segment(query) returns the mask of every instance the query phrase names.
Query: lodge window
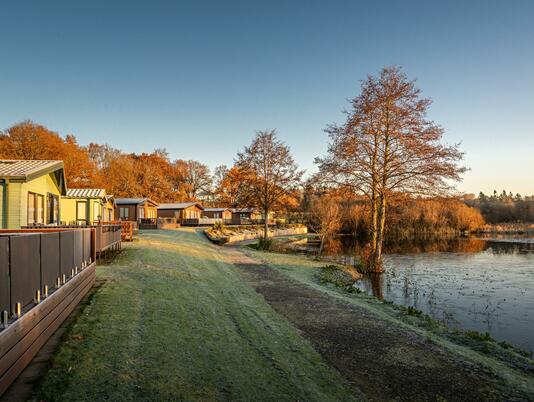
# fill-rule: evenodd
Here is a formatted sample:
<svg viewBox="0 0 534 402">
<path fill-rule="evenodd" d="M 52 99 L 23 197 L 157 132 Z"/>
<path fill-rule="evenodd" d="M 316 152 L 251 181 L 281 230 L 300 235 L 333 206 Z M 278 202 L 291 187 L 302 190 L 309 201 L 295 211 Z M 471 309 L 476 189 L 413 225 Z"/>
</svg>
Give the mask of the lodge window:
<svg viewBox="0 0 534 402">
<path fill-rule="evenodd" d="M 119 211 L 120 213 L 120 218 L 123 219 L 128 219 L 129 217 L 129 208 L 123 208 L 121 207 Z"/>
<path fill-rule="evenodd" d="M 98 221 L 102 220 L 102 218 L 101 205 L 95 202 L 93 205 L 93 220 Z"/>
<path fill-rule="evenodd" d="M 214 219 L 216 219 L 220 218 L 220 214 L 218 213 L 214 213 Z"/>
<path fill-rule="evenodd" d="M 77 201 L 76 204 L 76 219 L 77 223 L 86 223 L 87 221 L 87 203 L 84 201 Z"/>
<path fill-rule="evenodd" d="M 47 218 L 46 223 L 49 224 L 55 224 L 59 223 L 59 196 L 54 194 L 48 193 L 47 196 Z"/>
<path fill-rule="evenodd" d="M 196 219 L 200 216 L 199 215 L 198 211 L 194 210 L 186 210 L 186 219 Z"/>
<path fill-rule="evenodd" d="M 41 224 L 45 223 L 44 222 L 44 195 L 28 192 L 27 209 L 27 225 Z"/>
</svg>

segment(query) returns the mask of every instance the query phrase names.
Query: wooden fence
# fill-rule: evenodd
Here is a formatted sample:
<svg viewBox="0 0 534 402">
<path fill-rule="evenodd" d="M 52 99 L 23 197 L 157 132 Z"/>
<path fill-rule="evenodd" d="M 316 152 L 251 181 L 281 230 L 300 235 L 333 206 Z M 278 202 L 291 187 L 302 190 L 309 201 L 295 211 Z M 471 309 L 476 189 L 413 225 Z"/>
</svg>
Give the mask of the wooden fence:
<svg viewBox="0 0 534 402">
<path fill-rule="evenodd" d="M 9 386 L 30 362 L 47 340 L 62 323 L 92 286 L 95 280 L 96 234 L 95 228 L 84 228 L 80 229 L 49 229 L 41 232 L 34 230 L 0 231 L 0 334 L 0 396 L 4 393 Z"/>
<path fill-rule="evenodd" d="M 73 225 L 51 226 L 41 226 L 43 227 L 33 226 L 23 227 L 23 230 L 27 232 L 53 232 L 59 229 L 62 230 L 70 229 L 71 230 L 83 228 L 95 228 L 96 250 L 97 256 L 109 250 L 113 250 L 114 251 L 119 249 L 122 236 L 122 227 L 121 223 L 112 223 L 104 223 L 87 226 Z M 10 233 L 15 231 L 6 230 Z"/>
</svg>

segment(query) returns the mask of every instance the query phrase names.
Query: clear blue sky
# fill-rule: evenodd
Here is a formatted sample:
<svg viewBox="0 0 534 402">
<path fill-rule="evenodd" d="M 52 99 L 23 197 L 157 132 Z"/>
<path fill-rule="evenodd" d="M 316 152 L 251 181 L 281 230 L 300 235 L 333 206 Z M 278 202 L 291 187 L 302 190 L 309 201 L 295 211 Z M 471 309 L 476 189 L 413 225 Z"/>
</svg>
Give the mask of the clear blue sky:
<svg viewBox="0 0 534 402">
<path fill-rule="evenodd" d="M 231 164 L 237 150 L 250 141 L 256 129 L 277 128 L 280 137 L 290 145 L 300 166 L 313 172 L 313 158 L 325 152 L 327 139 L 322 130 L 329 122 L 342 121 L 346 99 L 358 93 L 359 80 L 387 65 L 401 65 L 409 77 L 416 78 L 425 95 L 435 99 L 430 116 L 446 128 L 446 142 L 462 141 L 470 169 L 459 189 L 469 192 L 501 190 L 534 194 L 534 1 L 384 1 L 373 4 L 369 1 L 153 1 L 17 1 L 4 2 L 0 11 L 0 128 L 5 128 L 27 117 L 63 134 L 73 133 L 82 145 L 93 141 L 136 152 L 149 151 L 157 147 L 166 147 L 172 158 L 198 159 L 212 167 L 222 163 Z"/>
</svg>

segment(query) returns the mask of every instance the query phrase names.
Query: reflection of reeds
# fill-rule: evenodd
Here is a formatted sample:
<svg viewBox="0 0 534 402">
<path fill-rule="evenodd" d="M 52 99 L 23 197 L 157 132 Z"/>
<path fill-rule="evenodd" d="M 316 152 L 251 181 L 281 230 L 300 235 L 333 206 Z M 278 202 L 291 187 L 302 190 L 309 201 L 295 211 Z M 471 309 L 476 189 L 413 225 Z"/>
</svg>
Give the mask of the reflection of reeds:
<svg viewBox="0 0 534 402">
<path fill-rule="evenodd" d="M 499 224 L 487 224 L 482 226 L 478 231 L 480 233 L 492 233 L 515 234 L 525 234 L 534 233 L 534 223 L 503 223 Z"/>
</svg>

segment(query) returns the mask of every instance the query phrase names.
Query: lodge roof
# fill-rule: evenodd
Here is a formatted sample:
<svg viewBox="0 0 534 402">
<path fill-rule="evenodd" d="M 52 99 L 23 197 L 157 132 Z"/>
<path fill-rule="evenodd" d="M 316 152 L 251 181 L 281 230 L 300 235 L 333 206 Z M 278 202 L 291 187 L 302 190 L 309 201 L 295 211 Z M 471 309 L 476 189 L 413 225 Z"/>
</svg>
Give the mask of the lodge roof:
<svg viewBox="0 0 534 402">
<path fill-rule="evenodd" d="M 231 211 L 231 209 L 229 208 L 204 208 L 204 211 L 207 212 L 216 212 Z"/>
<path fill-rule="evenodd" d="M 230 209 L 232 213 L 251 213 L 258 212 L 260 211 L 256 208 L 249 207 L 245 207 L 243 208 L 232 208 Z"/>
<path fill-rule="evenodd" d="M 21 181 L 25 182 L 30 181 L 47 174 L 53 174 L 57 184 L 61 191 L 62 195 L 65 195 L 67 190 L 66 186 L 66 182 L 64 174 L 64 168 L 63 161 L 57 160 L 18 160 L 0 159 L 0 178 Z"/>
<path fill-rule="evenodd" d="M 187 202 L 183 203 L 165 203 L 159 204 L 158 209 L 164 210 L 165 209 L 185 209 L 195 205 L 199 207 L 200 209 L 204 210 L 204 208 L 200 203 L 194 202 Z"/>
<path fill-rule="evenodd" d="M 75 189 L 71 188 L 67 190 L 67 194 L 66 197 L 73 198 L 102 198 L 106 197 L 106 194 L 105 189 Z"/>
<path fill-rule="evenodd" d="M 0 160 L 0 177 L 6 177 L 19 179 L 30 180 L 35 177 L 30 176 L 45 174 L 56 170 L 63 169 L 63 162 L 56 160 Z"/>
<path fill-rule="evenodd" d="M 116 205 L 131 205 L 133 204 L 138 205 L 143 204 L 146 202 L 151 203 L 157 206 L 159 204 L 154 201 L 148 198 L 116 198 L 115 201 Z"/>
</svg>

